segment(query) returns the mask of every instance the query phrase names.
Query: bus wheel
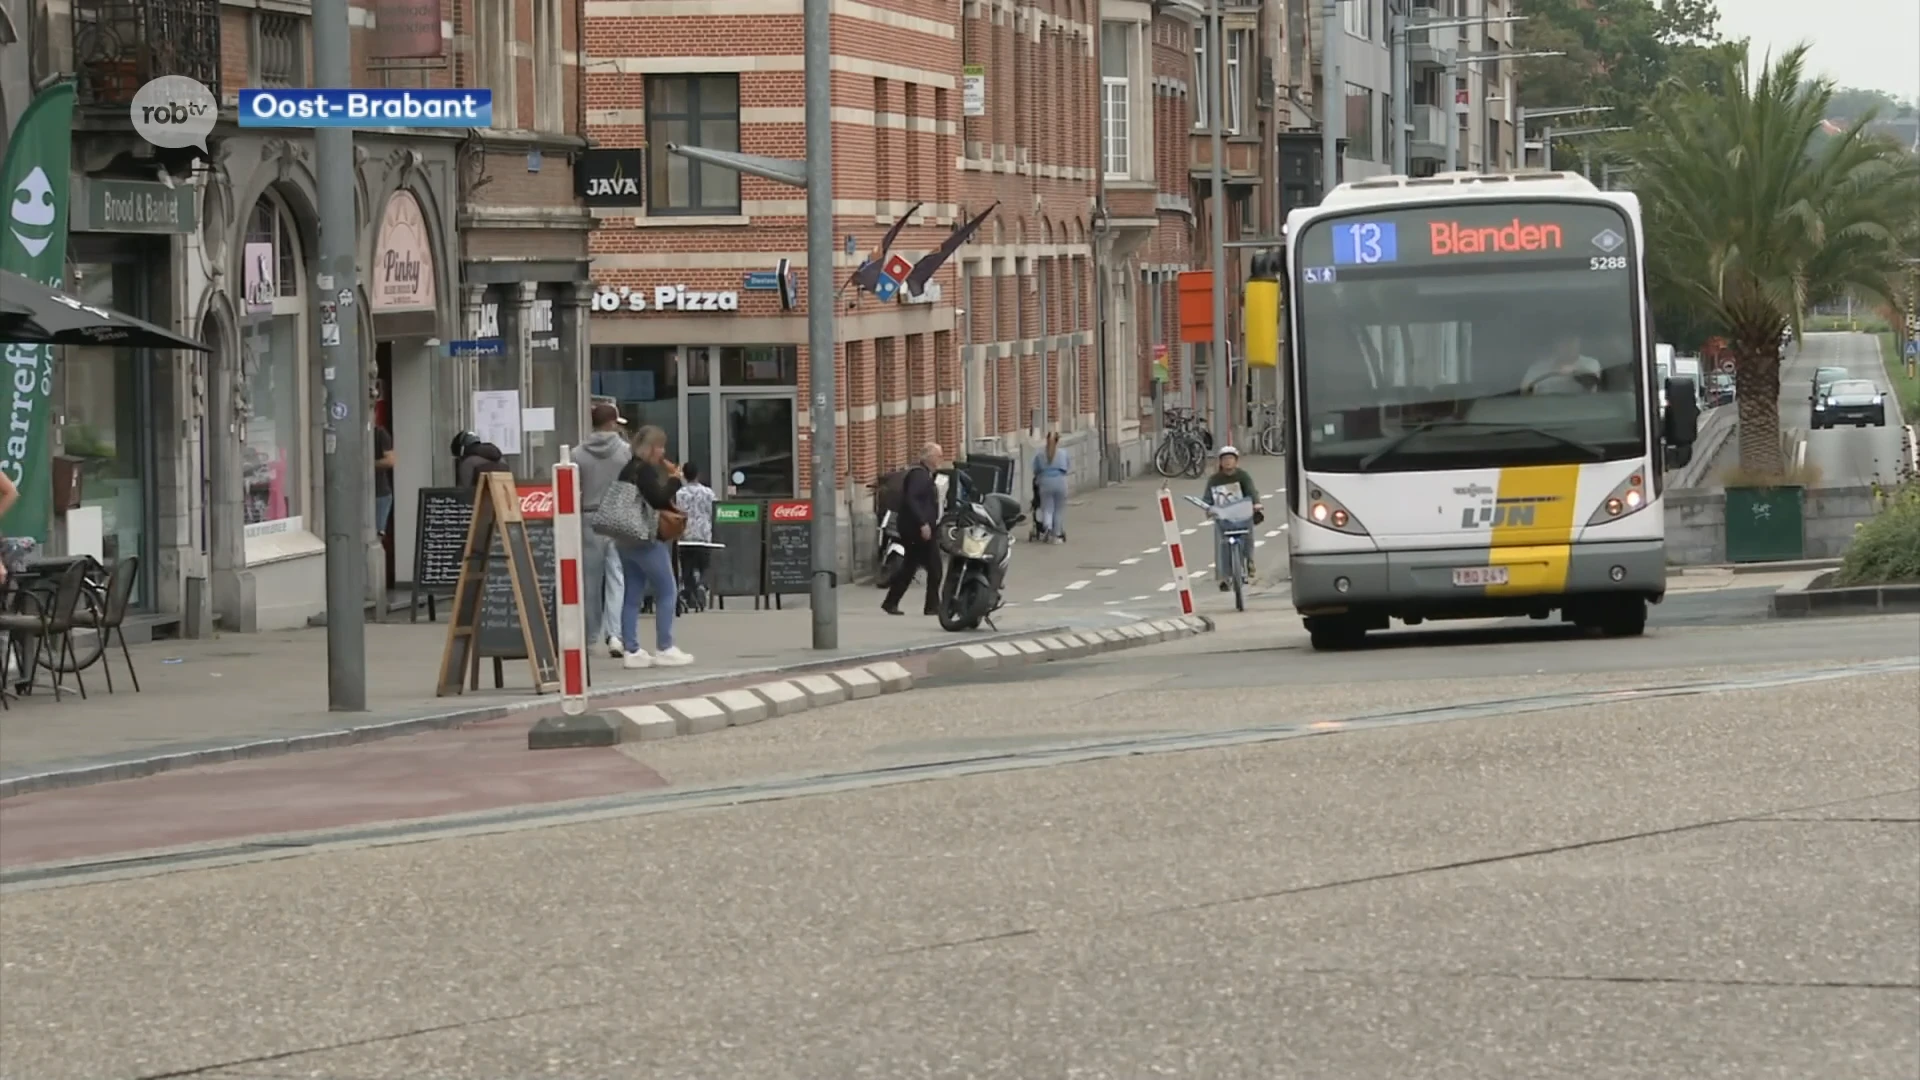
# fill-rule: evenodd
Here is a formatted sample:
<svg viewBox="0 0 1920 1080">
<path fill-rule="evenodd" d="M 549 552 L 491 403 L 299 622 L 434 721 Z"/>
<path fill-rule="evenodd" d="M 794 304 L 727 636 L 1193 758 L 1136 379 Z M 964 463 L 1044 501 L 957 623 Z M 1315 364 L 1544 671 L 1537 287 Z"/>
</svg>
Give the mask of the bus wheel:
<svg viewBox="0 0 1920 1080">
<path fill-rule="evenodd" d="M 1636 637 L 1644 634 L 1647 618 L 1647 606 L 1645 600 L 1638 598 L 1615 600 L 1596 622 L 1603 637 Z"/>
<path fill-rule="evenodd" d="M 1314 616 L 1304 618 L 1303 622 L 1309 634 L 1311 647 L 1317 651 L 1343 651 L 1364 646 L 1367 631 L 1363 625 L 1354 620 L 1335 616 Z"/>
</svg>

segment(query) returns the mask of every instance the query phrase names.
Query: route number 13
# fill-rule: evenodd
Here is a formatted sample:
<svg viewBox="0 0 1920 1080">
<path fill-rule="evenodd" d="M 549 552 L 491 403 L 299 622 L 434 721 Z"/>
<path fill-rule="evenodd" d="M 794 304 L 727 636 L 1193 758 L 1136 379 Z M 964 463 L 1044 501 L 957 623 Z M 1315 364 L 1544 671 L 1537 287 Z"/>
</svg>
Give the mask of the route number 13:
<svg viewBox="0 0 1920 1080">
<path fill-rule="evenodd" d="M 1391 223 L 1362 222 L 1338 227 L 1335 234 L 1335 263 L 1366 265 L 1395 262 L 1397 258 L 1397 239 L 1395 226 Z"/>
</svg>

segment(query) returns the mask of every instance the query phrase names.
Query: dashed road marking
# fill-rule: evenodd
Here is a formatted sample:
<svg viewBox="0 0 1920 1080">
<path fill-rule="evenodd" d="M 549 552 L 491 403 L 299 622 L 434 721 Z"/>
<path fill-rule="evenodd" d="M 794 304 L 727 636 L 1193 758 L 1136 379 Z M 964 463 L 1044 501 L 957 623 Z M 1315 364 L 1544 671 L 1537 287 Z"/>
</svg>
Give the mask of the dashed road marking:
<svg viewBox="0 0 1920 1080">
<path fill-rule="evenodd" d="M 1139 595 L 1128 598 L 1132 601 L 1136 602 L 1149 600 L 1151 596 L 1145 595 Z"/>
<path fill-rule="evenodd" d="M 1281 530 L 1280 528 L 1275 528 L 1264 533 L 1264 537 L 1271 538 L 1277 536 Z"/>
<path fill-rule="evenodd" d="M 1062 594 L 1056 593 L 1049 593 L 1035 598 L 1034 602 L 1038 603 L 1049 602 L 1060 598 Z"/>
<path fill-rule="evenodd" d="M 1181 535 L 1185 536 L 1194 534 L 1197 532 L 1197 528 L 1190 527 L 1182 530 Z"/>
<path fill-rule="evenodd" d="M 1157 555 L 1163 550 L 1162 547 L 1155 547 L 1153 548 L 1145 549 L 1142 553 L 1143 556 Z"/>
<path fill-rule="evenodd" d="M 1256 548 L 1264 546 L 1267 542 L 1265 539 L 1258 539 L 1254 542 Z"/>
<path fill-rule="evenodd" d="M 1107 606 L 1115 606 L 1125 601 L 1115 599 L 1117 600 L 1110 600 L 1103 602 Z"/>
<path fill-rule="evenodd" d="M 1066 590 L 1071 591 L 1077 591 L 1091 584 L 1090 580 L 1083 579 L 1072 582 L 1065 586 Z"/>
<path fill-rule="evenodd" d="M 1157 591 L 1162 592 L 1174 591 L 1175 586 L 1173 582 L 1168 582 L 1159 586 Z"/>
<path fill-rule="evenodd" d="M 1117 569 L 1111 568 L 1103 569 L 1096 572 L 1096 577 L 1104 577 L 1111 576 L 1117 573 Z"/>
<path fill-rule="evenodd" d="M 1121 565 L 1127 566 L 1136 565 L 1141 561 L 1140 557 L 1130 557 L 1125 559 L 1120 560 Z"/>
</svg>

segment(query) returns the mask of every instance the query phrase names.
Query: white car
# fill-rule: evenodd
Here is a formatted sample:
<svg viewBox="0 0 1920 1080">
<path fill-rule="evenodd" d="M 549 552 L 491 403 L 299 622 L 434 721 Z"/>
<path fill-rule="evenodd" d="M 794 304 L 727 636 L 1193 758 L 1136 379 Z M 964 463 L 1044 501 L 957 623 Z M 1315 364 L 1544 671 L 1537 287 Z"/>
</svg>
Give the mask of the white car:
<svg viewBox="0 0 1920 1080">
<path fill-rule="evenodd" d="M 1812 412 L 1812 427 L 1816 429 L 1843 425 L 1884 427 L 1886 423 L 1884 394 L 1873 381 L 1843 378 L 1828 385 L 1823 396 L 1815 402 Z"/>
</svg>

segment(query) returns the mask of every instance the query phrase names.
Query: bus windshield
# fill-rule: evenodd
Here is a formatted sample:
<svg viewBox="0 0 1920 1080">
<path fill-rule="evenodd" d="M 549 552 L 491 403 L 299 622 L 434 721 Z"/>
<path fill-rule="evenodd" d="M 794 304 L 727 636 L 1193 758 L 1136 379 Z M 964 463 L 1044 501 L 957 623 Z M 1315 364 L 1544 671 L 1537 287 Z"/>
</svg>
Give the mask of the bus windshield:
<svg viewBox="0 0 1920 1080">
<path fill-rule="evenodd" d="M 1618 207 L 1560 200 L 1384 208 L 1317 220 L 1306 227 L 1295 248 L 1296 357 L 1305 468 L 1338 472 L 1378 472 L 1569 463 L 1626 458 L 1646 453 L 1645 364 L 1637 328 L 1638 264 L 1631 224 Z"/>
</svg>

